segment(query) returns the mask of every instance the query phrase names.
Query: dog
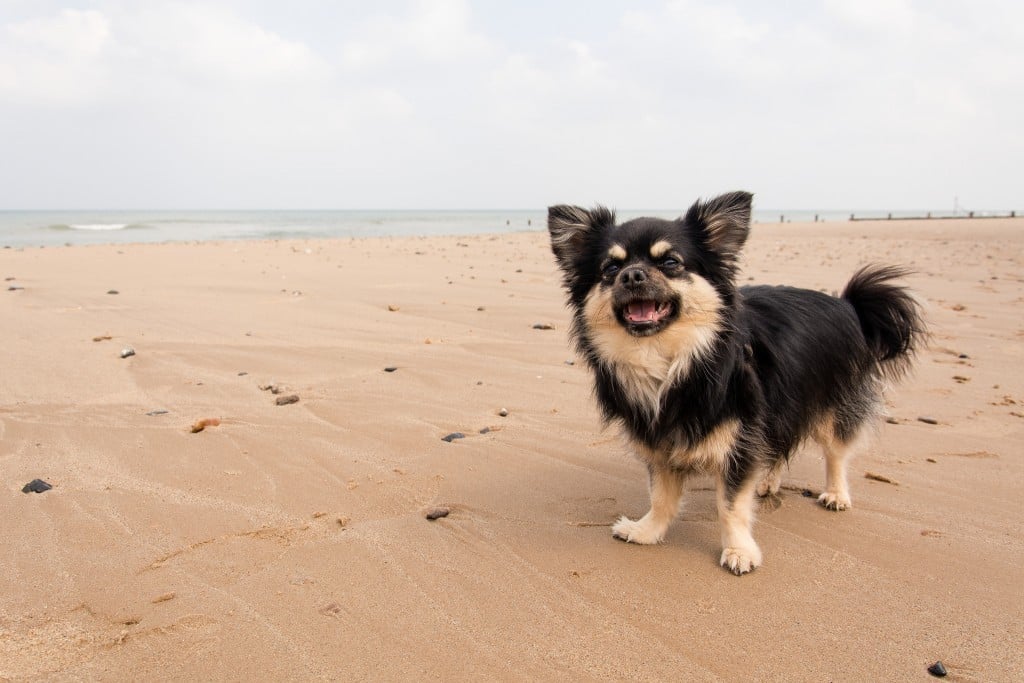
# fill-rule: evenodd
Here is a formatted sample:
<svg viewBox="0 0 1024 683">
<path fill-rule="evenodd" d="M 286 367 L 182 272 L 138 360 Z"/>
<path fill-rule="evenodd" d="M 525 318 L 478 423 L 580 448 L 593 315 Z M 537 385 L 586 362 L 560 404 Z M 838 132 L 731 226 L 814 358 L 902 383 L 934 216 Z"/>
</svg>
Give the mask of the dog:
<svg viewBox="0 0 1024 683">
<path fill-rule="evenodd" d="M 622 516 L 612 527 L 613 537 L 635 544 L 659 544 L 680 509 L 685 480 L 692 475 L 710 475 L 716 478 L 716 503 L 722 538 L 721 565 L 739 576 L 762 565 L 762 553 L 751 534 L 757 497 L 778 494 L 783 466 L 801 443 L 810 438 L 822 445 L 826 464 L 826 486 L 818 501 L 827 509 L 838 511 L 852 507 L 846 471 L 851 454 L 866 440 L 881 413 L 883 384 L 904 377 L 926 332 L 921 308 L 909 290 L 897 282 L 910 272 L 895 266 L 868 265 L 855 272 L 840 296 L 787 286 L 737 286 L 738 256 L 749 234 L 753 194 L 739 191 L 694 203 L 680 219 L 639 218 L 617 225 L 614 212 L 601 206 L 590 210 L 568 205 L 549 206 L 548 223 L 552 251 L 561 272 L 572 319 L 569 337 L 593 374 L 594 393 L 606 424 L 617 423 L 649 472 L 650 510 L 637 521 Z"/>
</svg>

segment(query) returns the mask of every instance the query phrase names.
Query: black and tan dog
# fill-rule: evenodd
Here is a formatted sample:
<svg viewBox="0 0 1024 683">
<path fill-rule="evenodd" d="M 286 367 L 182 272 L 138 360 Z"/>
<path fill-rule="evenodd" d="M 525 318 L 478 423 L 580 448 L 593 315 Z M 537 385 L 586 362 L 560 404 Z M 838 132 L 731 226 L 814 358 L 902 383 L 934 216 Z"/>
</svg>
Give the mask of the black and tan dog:
<svg viewBox="0 0 1024 683">
<path fill-rule="evenodd" d="M 880 410 L 882 379 L 898 380 L 907 370 L 925 331 L 919 307 L 907 290 L 893 281 L 906 273 L 895 267 L 868 266 L 855 273 L 840 297 L 788 286 L 736 286 L 737 256 L 749 233 L 752 194 L 738 191 L 694 204 L 680 220 L 640 218 L 618 225 L 612 211 L 562 205 L 549 208 L 549 233 L 573 314 L 571 337 L 592 371 L 596 396 L 606 421 L 618 423 L 650 473 L 651 510 L 637 521 L 622 517 L 613 527 L 614 537 L 638 544 L 660 543 L 679 509 L 687 476 L 707 473 L 717 478 L 717 504 L 722 536 L 721 564 L 737 574 L 747 573 L 762 563 L 762 554 L 751 533 L 756 496 L 778 492 L 782 468 L 801 442 L 811 437 L 824 447 L 827 487 L 818 500 L 827 508 L 841 511 L 851 506 L 846 471 L 849 455 L 872 429 Z"/>
</svg>

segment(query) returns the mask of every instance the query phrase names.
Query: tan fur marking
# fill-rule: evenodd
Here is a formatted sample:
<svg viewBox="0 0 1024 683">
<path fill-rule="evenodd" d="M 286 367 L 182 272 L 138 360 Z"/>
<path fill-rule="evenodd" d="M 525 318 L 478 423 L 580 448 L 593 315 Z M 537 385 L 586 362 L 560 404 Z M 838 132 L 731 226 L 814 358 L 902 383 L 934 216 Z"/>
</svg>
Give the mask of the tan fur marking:
<svg viewBox="0 0 1024 683">
<path fill-rule="evenodd" d="M 699 443 L 678 448 L 670 454 L 669 460 L 674 467 L 691 468 L 704 473 L 716 473 L 723 470 L 735 442 L 740 425 L 739 420 L 731 420 L 722 423 L 714 429 Z"/>
<path fill-rule="evenodd" d="M 608 257 L 614 260 L 621 261 L 625 261 L 628 256 L 628 253 L 625 248 L 615 243 L 608 251 Z"/>
<path fill-rule="evenodd" d="M 656 260 L 661 258 L 670 251 L 672 250 L 672 244 L 665 240 L 659 240 L 651 246 L 650 251 L 651 257 Z"/>
</svg>

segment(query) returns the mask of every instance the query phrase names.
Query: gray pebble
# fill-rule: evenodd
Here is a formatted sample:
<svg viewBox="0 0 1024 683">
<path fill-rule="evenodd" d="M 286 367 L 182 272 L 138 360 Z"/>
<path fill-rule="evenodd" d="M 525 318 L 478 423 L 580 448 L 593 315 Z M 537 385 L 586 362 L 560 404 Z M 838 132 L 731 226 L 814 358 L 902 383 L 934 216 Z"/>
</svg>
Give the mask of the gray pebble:
<svg viewBox="0 0 1024 683">
<path fill-rule="evenodd" d="M 123 359 L 136 355 L 135 350 L 130 346 L 122 349 L 119 356 Z"/>
<path fill-rule="evenodd" d="M 300 399 L 298 395 L 293 394 L 291 395 L 283 396 L 279 396 L 275 401 L 276 405 L 280 406 L 287 405 L 299 402 Z"/>
<path fill-rule="evenodd" d="M 455 440 L 465 438 L 464 434 L 460 432 L 454 432 L 442 437 L 443 441 L 451 443 Z"/>
<path fill-rule="evenodd" d="M 919 421 L 926 424 L 935 425 L 939 424 L 938 420 L 932 417 L 924 416 L 920 416 L 916 419 Z"/>
<path fill-rule="evenodd" d="M 555 330 L 554 326 L 548 323 L 537 323 L 533 325 L 533 329 L 542 330 Z"/>
<path fill-rule="evenodd" d="M 25 493 L 31 493 L 29 492 L 40 493 L 52 489 L 52 485 L 40 479 L 35 479 L 23 486 L 22 492 Z"/>
</svg>

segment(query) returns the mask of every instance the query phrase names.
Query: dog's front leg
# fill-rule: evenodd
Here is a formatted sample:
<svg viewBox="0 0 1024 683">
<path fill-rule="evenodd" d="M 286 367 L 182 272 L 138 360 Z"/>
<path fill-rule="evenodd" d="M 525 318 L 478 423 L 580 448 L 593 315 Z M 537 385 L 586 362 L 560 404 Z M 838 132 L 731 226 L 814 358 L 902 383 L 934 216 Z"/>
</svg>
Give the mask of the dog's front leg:
<svg viewBox="0 0 1024 683">
<path fill-rule="evenodd" d="M 754 516 L 754 501 L 757 479 L 753 472 L 734 472 L 723 472 L 718 478 L 717 491 L 717 507 L 721 531 L 723 551 L 719 562 L 734 573 L 740 575 L 751 571 L 762 563 L 762 554 L 751 533 Z"/>
<path fill-rule="evenodd" d="M 651 509 L 643 517 L 635 521 L 623 516 L 612 527 L 613 535 L 620 540 L 641 544 L 656 544 L 662 541 L 670 524 L 678 514 L 682 497 L 685 474 L 678 470 L 659 465 L 649 465 Z"/>
</svg>

